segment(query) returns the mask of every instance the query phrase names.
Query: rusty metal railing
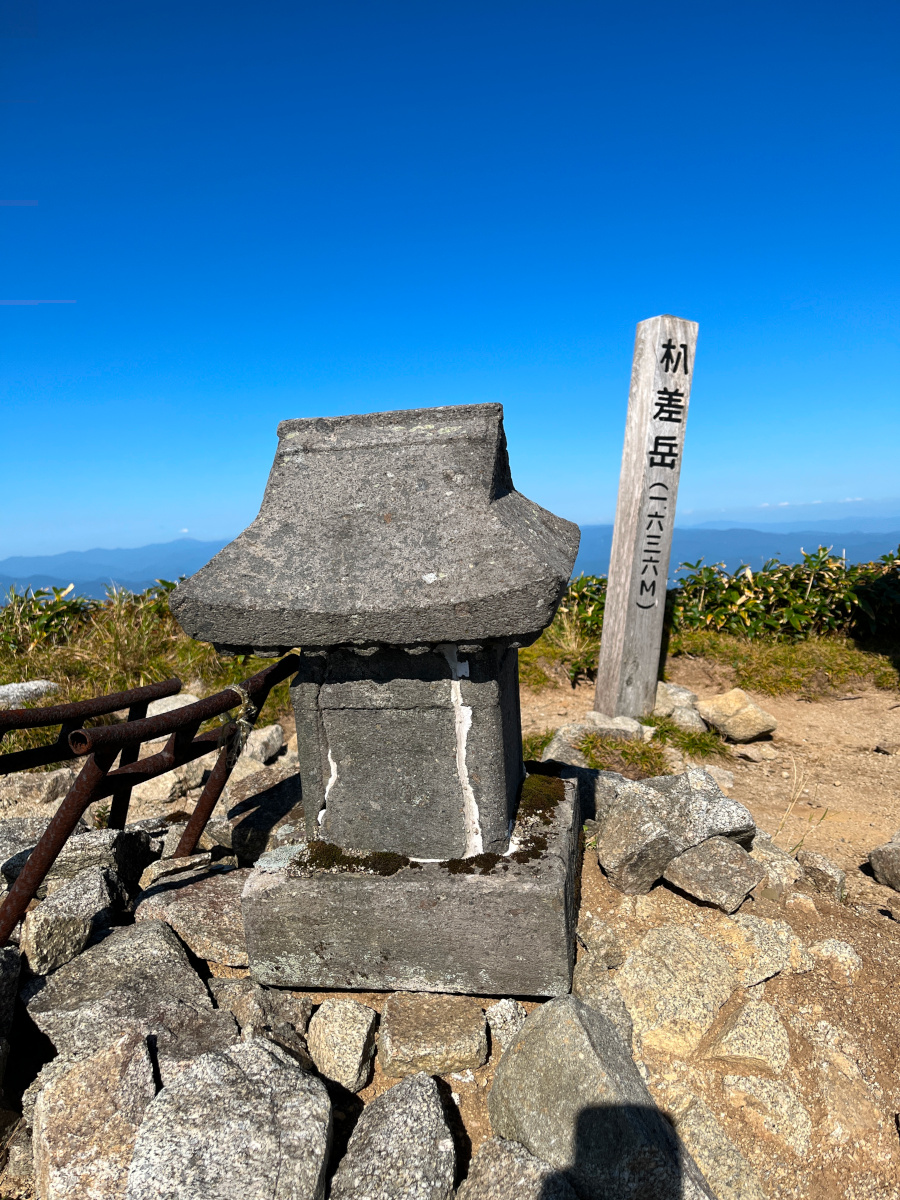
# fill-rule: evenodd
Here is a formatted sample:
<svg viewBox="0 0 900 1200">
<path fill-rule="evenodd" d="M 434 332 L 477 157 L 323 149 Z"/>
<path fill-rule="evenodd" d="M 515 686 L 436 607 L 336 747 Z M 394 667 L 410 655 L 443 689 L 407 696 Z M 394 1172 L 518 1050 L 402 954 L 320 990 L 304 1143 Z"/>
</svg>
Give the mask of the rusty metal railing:
<svg viewBox="0 0 900 1200">
<path fill-rule="evenodd" d="M 73 759 L 77 753 L 69 746 L 68 736 L 91 718 L 128 709 L 128 721 L 145 718 L 149 702 L 176 694 L 181 690 L 181 679 L 172 678 L 162 682 L 79 702 L 37 708 L 0 711 L 0 741 L 5 734 L 14 730 L 30 729 L 60 725 L 60 731 L 56 741 L 45 746 L 0 754 L 0 775 Z"/>
<path fill-rule="evenodd" d="M 75 757 L 87 760 L 0 906 L 0 946 L 4 946 L 90 803 L 112 796 L 108 827 L 124 829 L 132 788 L 218 749 L 218 757 L 175 851 L 175 858 L 192 854 L 222 792 L 255 719 L 272 688 L 299 669 L 300 659 L 292 654 L 237 685 L 192 704 L 148 719 L 145 714 L 148 700 L 176 693 L 181 685 L 178 679 L 149 687 L 168 690 L 134 700 L 121 700 L 151 690 L 146 689 L 53 708 L 0 712 L 0 731 L 63 722 L 69 753 L 60 754 L 63 731 L 55 744 L 39 749 L 50 755 L 29 764 L 36 765 Z M 120 710 L 131 703 L 128 722 L 89 728 L 71 728 L 72 713 L 51 720 L 50 714 L 78 708 L 80 719 Z M 240 706 L 237 719 L 219 728 L 200 734 L 199 727 L 205 722 Z M 170 735 L 162 751 L 139 760 L 142 743 Z M 0 757 L 0 771 L 7 773 L 4 761 L 37 752 L 25 751 Z M 141 716 L 131 715 L 137 706 L 144 706 Z M 111 769 L 118 755 L 120 765 Z"/>
</svg>

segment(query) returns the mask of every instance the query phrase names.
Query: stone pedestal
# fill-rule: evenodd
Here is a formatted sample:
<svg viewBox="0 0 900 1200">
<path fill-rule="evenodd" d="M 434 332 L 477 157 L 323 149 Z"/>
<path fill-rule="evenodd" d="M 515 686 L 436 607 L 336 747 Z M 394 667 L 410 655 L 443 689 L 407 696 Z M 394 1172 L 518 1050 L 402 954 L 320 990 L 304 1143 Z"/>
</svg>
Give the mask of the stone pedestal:
<svg viewBox="0 0 900 1200">
<path fill-rule="evenodd" d="M 246 882 L 242 901 L 251 975 L 263 984 L 283 987 L 429 991 L 508 996 L 553 996 L 570 990 L 573 963 L 579 824 L 575 783 L 538 775 L 525 782 L 523 810 L 517 820 L 510 856 L 489 855 L 423 864 L 388 855 L 348 856 L 317 851 L 280 870 L 255 869 Z M 528 802 L 528 786 L 536 779 L 539 792 L 557 789 L 557 799 L 535 812 Z"/>
</svg>

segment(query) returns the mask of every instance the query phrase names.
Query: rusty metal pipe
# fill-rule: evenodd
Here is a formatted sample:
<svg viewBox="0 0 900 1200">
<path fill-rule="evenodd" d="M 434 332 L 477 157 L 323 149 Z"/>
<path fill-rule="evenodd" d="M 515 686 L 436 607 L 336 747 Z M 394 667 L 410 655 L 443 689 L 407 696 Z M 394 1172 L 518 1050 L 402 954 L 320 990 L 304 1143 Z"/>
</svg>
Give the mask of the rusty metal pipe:
<svg viewBox="0 0 900 1200">
<path fill-rule="evenodd" d="M 115 752 L 105 750 L 89 758 L 16 879 L 0 907 L 0 946 L 5 945 L 18 922 L 24 916 L 29 904 L 85 811 L 95 798 L 98 785 L 102 783 L 115 757 Z"/>
<path fill-rule="evenodd" d="M 120 749 L 132 743 L 153 740 L 176 731 L 191 723 L 199 724 L 227 712 L 241 703 L 241 696 L 230 687 L 221 692 L 180 709 L 155 717 L 113 726 L 104 726 L 74 731 L 69 737 L 69 743 L 76 756 L 88 755 L 101 748 Z M 300 668 L 300 659 L 295 655 L 288 656 L 239 684 L 254 700 Z"/>
<path fill-rule="evenodd" d="M 174 858 L 187 857 L 194 853 L 198 842 L 212 814 L 230 775 L 233 765 L 231 759 L 236 726 L 227 742 L 221 749 L 212 772 L 203 789 L 174 853 Z"/>
<path fill-rule="evenodd" d="M 168 747 L 156 754 L 111 771 L 99 785 L 94 800 L 103 799 L 114 794 L 117 787 L 126 783 L 132 788 L 218 749 L 222 740 L 233 726 L 226 726 L 200 735 L 187 745 L 172 753 Z"/>
<path fill-rule="evenodd" d="M 164 681 L 121 692 L 82 701 L 33 709 L 15 709 L 0 711 L 0 731 L 29 728 L 66 723 L 81 722 L 90 718 L 122 710 L 144 701 L 149 702 L 178 693 L 183 685 L 180 679 L 174 677 Z"/>
</svg>

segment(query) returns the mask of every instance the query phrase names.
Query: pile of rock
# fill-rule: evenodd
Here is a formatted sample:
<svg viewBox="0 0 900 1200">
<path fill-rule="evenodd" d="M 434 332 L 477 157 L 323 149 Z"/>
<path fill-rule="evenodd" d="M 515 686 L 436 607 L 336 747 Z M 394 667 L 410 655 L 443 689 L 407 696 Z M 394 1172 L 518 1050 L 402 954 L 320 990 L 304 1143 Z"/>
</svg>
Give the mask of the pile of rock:
<svg viewBox="0 0 900 1200">
<path fill-rule="evenodd" d="M 23 990 L 30 1016 L 58 1051 L 25 1093 L 22 1119 L 11 1145 L 4 1196 L 32 1181 L 37 1197 L 221 1198 L 321 1197 L 332 1157 L 334 1095 L 360 1092 L 370 1082 L 377 1048 L 378 1069 L 390 1086 L 365 1107 L 331 1181 L 331 1197 L 452 1197 L 461 1171 L 452 1105 L 433 1077 L 472 1078 L 493 1053 L 496 1069 L 489 1105 L 494 1134 L 477 1153 L 460 1194 L 470 1200 L 494 1197 L 629 1195 L 653 1178 L 667 1196 L 683 1176 L 694 1181 L 696 1195 L 713 1195 L 650 1096 L 618 1024 L 575 997 L 562 997 L 536 1009 L 528 1019 L 522 1006 L 509 999 L 484 1009 L 468 996 L 390 995 L 381 1013 L 352 999 L 329 999 L 315 1008 L 308 997 L 261 987 L 248 979 L 211 979 L 205 987 L 175 934 L 164 922 L 148 921 L 116 930 L 51 975 L 30 979 Z"/>
<path fill-rule="evenodd" d="M 886 1101 L 848 1031 L 794 997 L 792 981 L 815 978 L 846 996 L 868 964 L 842 936 L 799 937 L 786 918 L 844 910 L 844 875 L 820 854 L 782 852 L 703 768 L 640 782 L 581 768 L 577 773 L 590 792 L 585 872 L 596 900 L 580 916 L 573 993 L 526 1007 L 511 997 L 489 1005 L 467 996 L 398 993 L 361 1000 L 264 987 L 249 977 L 240 898 L 254 863 L 296 853 L 302 827 L 298 809 L 272 812 L 270 796 L 285 785 L 278 757 L 236 786 L 237 800 L 189 860 L 171 860 L 182 825 L 150 816 L 121 831 L 80 829 L 66 847 L 0 964 L 0 1060 L 5 1061 L 16 993 L 57 1053 L 24 1092 L 21 1119 L 5 1114 L 10 1140 L 2 1195 L 141 1200 L 306 1197 L 458 1197 L 462 1200 L 574 1200 L 613 1195 L 757 1200 L 807 1164 L 821 1128 L 833 1154 L 865 1124 L 866 1170 L 878 1184 L 888 1156 Z M 0 821 L 0 876 L 9 886 L 46 825 L 47 816 Z M 486 1097 L 490 1127 L 469 1163 L 459 1136 L 460 1113 Z M 241 824 L 262 811 L 261 836 L 238 839 Z"/>
</svg>

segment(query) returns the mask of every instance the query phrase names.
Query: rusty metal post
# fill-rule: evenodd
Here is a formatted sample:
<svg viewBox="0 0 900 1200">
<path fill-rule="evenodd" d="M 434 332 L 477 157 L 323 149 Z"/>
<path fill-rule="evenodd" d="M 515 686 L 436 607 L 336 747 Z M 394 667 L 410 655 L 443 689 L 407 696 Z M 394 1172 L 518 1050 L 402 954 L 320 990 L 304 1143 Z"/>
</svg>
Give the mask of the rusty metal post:
<svg viewBox="0 0 900 1200">
<path fill-rule="evenodd" d="M 125 782 L 117 788 L 112 797 L 107 823 L 107 827 L 113 829 L 125 829 L 133 784 Z M 119 768 L 130 764 L 138 760 L 140 751 L 140 743 L 122 748 L 118 764 Z M 147 714 L 148 702 L 140 702 L 130 707 L 127 720 L 130 722 L 145 718 Z"/>
<path fill-rule="evenodd" d="M 107 774 L 115 757 L 115 751 L 102 750 L 89 758 L 14 882 L 0 907 L 0 946 L 5 945 L 18 922 L 24 915 L 30 903 L 78 822 L 94 798 L 96 790 Z"/>
<path fill-rule="evenodd" d="M 216 763 L 206 783 L 174 853 L 175 858 L 186 857 L 192 855 L 230 776 L 236 757 L 233 752 L 235 742 L 238 737 L 237 729 L 233 728 L 219 752 Z"/>
</svg>

